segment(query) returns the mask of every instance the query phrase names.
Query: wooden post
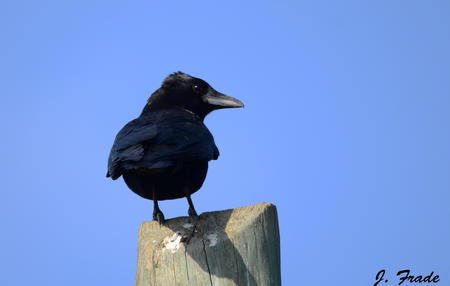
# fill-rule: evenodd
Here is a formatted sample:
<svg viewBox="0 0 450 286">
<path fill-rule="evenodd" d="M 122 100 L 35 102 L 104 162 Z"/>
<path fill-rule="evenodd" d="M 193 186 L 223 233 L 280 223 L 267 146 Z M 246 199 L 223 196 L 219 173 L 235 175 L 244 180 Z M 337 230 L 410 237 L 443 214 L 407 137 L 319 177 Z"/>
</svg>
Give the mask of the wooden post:
<svg viewBox="0 0 450 286">
<path fill-rule="evenodd" d="M 144 222 L 140 227 L 139 236 L 138 262 L 136 280 L 136 286 L 163 285 L 191 285 L 195 286 L 212 285 L 251 285 L 266 286 L 281 285 L 279 228 L 276 207 L 269 203 L 262 203 L 251 206 L 222 211 L 202 213 L 197 220 L 187 217 L 179 217 L 167 221 L 165 226 L 161 226 L 155 221 Z"/>
</svg>

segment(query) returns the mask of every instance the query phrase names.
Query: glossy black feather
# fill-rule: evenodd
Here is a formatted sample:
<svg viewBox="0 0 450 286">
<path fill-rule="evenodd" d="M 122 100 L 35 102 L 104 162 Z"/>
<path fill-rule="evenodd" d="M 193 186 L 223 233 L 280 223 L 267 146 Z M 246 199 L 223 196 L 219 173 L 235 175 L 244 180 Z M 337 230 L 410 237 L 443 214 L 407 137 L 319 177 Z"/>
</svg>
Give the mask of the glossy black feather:
<svg viewBox="0 0 450 286">
<path fill-rule="evenodd" d="M 130 122 L 122 128 L 116 137 L 115 141 L 111 150 L 108 162 L 108 174 L 112 179 L 116 179 L 122 175 L 124 171 L 134 170 L 134 171 L 148 174 L 154 171 L 160 172 L 161 170 L 176 166 L 186 162 L 214 160 L 218 158 L 219 152 L 214 142 L 213 137 L 200 118 L 191 112 L 185 110 L 173 109 L 167 109 L 146 114 Z"/>
</svg>

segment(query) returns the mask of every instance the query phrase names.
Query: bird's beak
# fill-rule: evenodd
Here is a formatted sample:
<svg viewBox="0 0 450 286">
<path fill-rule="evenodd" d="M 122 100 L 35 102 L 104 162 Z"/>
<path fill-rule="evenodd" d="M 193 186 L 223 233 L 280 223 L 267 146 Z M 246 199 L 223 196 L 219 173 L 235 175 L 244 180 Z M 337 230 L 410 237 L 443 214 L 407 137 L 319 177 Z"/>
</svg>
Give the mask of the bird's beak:
<svg viewBox="0 0 450 286">
<path fill-rule="evenodd" d="M 235 108 L 244 107 L 244 104 L 239 100 L 216 91 L 212 89 L 203 97 L 203 101 L 218 108 Z"/>
</svg>

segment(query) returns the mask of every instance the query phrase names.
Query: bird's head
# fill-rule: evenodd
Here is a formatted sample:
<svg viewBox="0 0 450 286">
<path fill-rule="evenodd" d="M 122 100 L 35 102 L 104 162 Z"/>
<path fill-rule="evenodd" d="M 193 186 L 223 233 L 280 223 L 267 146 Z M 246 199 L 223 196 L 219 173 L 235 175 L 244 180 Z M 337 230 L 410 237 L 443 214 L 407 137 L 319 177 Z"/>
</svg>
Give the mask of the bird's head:
<svg viewBox="0 0 450 286">
<path fill-rule="evenodd" d="M 168 76 L 164 81 L 161 87 L 156 91 L 152 95 L 149 99 L 147 104 L 142 113 L 144 113 L 161 109 L 172 108 L 181 108 L 186 109 L 194 113 L 203 118 L 213 110 L 225 108 L 236 108 L 245 106 L 242 102 L 235 98 L 222 94 L 211 87 L 208 83 L 201 79 L 193 77 L 181 72 L 177 72 Z"/>
</svg>

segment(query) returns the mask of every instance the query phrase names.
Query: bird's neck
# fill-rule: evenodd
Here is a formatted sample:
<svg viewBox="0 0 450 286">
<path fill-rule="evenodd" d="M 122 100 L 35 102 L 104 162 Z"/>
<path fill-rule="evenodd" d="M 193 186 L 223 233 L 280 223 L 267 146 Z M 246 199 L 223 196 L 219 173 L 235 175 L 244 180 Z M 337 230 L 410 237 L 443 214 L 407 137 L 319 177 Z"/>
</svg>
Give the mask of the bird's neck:
<svg viewBox="0 0 450 286">
<path fill-rule="evenodd" d="M 182 106 L 157 105 L 148 103 L 144 108 L 140 116 L 144 116 L 148 114 L 162 110 L 176 110 L 184 112 L 189 113 L 198 117 L 203 121 L 204 121 L 204 119 L 207 114 L 199 114 Z"/>
</svg>

